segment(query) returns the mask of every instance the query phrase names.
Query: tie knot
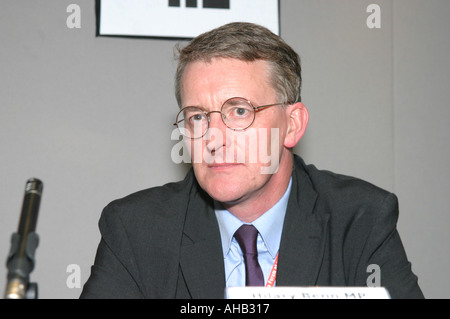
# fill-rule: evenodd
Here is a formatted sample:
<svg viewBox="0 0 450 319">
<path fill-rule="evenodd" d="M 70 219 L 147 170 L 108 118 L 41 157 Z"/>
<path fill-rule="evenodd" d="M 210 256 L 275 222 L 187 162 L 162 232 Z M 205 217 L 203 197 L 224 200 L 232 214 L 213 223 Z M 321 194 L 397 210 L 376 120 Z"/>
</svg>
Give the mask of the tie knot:
<svg viewBox="0 0 450 319">
<path fill-rule="evenodd" d="M 258 230 L 252 225 L 243 224 L 235 233 L 234 236 L 238 242 L 244 254 L 251 255 L 257 255 L 257 242 Z"/>
</svg>

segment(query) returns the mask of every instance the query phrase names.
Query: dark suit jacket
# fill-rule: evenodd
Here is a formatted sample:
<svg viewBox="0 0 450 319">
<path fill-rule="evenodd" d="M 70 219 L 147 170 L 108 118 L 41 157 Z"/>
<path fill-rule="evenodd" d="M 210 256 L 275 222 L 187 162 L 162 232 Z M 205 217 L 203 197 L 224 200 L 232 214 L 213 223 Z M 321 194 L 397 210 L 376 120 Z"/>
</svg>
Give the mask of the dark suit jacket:
<svg viewBox="0 0 450 319">
<path fill-rule="evenodd" d="M 141 191 L 111 203 L 105 208 L 98 224 L 102 235 L 90 277 L 84 286 L 81 298 L 223 298 L 225 286 L 224 264 L 218 224 L 216 220 L 211 199 L 199 186 L 191 170 L 183 181 Z M 366 286 L 367 277 L 373 273 L 366 268 L 373 263 L 380 267 L 381 286 L 386 286 L 392 298 L 424 298 L 417 282 L 417 277 L 413 274 L 396 228 L 398 213 L 397 199 L 394 195 L 361 180 L 320 170 L 311 165 L 305 165 L 302 159 L 295 155 L 292 187 L 286 214 L 280 246 L 276 286 Z"/>
</svg>

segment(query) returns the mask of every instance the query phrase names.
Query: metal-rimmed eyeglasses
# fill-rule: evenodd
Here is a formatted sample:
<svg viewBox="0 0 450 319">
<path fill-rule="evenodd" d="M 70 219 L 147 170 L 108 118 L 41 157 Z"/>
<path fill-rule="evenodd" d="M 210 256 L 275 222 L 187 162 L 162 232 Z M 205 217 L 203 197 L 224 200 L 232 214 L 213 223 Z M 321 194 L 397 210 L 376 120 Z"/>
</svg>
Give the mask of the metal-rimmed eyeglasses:
<svg viewBox="0 0 450 319">
<path fill-rule="evenodd" d="M 201 108 L 196 106 L 188 106 L 181 109 L 176 117 L 176 121 L 173 125 L 177 126 L 181 134 L 186 137 L 191 139 L 195 139 L 203 137 L 209 129 L 210 117 L 211 113 L 219 113 L 224 124 L 229 128 L 236 131 L 244 130 L 250 127 L 254 123 L 255 119 L 256 113 L 269 107 L 287 104 L 285 103 L 276 103 L 254 107 L 250 100 L 240 97 L 234 97 L 225 101 L 222 106 L 220 111 L 213 111 L 207 112 Z"/>
</svg>

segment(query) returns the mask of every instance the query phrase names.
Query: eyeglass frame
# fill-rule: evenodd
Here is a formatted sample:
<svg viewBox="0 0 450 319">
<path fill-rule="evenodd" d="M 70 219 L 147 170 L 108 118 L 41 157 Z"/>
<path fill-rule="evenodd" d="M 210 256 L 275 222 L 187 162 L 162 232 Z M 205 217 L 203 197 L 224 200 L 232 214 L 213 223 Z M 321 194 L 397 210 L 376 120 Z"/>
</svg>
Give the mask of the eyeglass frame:
<svg viewBox="0 0 450 319">
<path fill-rule="evenodd" d="M 252 126 L 256 118 L 256 113 L 265 109 L 273 106 L 291 104 L 286 102 L 282 103 L 277 103 L 264 105 L 255 107 L 251 101 L 245 98 L 239 97 L 233 97 L 226 100 L 222 105 L 220 111 L 212 111 L 208 112 L 204 111 L 201 107 L 195 106 L 187 106 L 182 108 L 177 114 L 176 120 L 182 111 L 183 112 L 186 108 L 197 108 L 202 111 L 208 120 L 207 124 L 208 126 L 204 133 L 198 137 L 190 137 L 185 135 L 181 133 L 183 136 L 192 140 L 202 138 L 208 131 L 210 127 L 210 123 L 211 119 L 210 114 L 213 113 L 220 113 L 222 122 L 230 129 L 236 131 L 243 131 L 247 129 Z M 224 117 L 222 110 L 226 103 L 234 99 L 241 99 L 248 103 L 252 107 L 254 112 L 253 114 L 253 118 L 251 122 L 247 127 L 243 128 L 235 128 L 231 127 L 225 122 Z M 178 123 L 185 121 L 185 119 L 178 121 L 172 124 L 178 128 L 179 128 Z"/>
</svg>

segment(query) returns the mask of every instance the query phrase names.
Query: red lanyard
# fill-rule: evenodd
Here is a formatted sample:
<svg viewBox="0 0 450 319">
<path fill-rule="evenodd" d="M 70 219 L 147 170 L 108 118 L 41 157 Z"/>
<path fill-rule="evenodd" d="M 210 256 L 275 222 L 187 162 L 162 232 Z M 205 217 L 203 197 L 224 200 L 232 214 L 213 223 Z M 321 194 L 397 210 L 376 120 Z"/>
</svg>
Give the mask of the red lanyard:
<svg viewBox="0 0 450 319">
<path fill-rule="evenodd" d="M 273 287 L 276 279 L 277 274 L 278 256 L 279 253 L 277 253 L 277 255 L 271 271 L 267 282 L 266 287 Z"/>
</svg>

